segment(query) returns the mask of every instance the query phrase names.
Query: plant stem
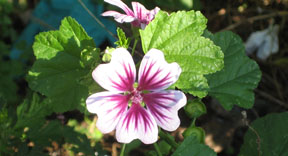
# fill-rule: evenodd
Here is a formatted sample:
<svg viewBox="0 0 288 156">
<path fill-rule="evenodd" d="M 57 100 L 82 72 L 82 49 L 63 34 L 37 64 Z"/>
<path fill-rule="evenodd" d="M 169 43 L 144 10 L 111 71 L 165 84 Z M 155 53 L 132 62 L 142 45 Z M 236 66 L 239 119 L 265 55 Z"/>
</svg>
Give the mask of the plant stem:
<svg viewBox="0 0 288 156">
<path fill-rule="evenodd" d="M 134 42 L 132 50 L 132 54 L 130 55 L 134 56 L 135 49 L 138 41 L 137 37 Z"/>
<path fill-rule="evenodd" d="M 153 144 L 156 151 L 158 155 L 158 156 L 162 156 L 162 154 L 159 147 L 157 143 L 155 143 Z"/>
<path fill-rule="evenodd" d="M 159 134 L 160 138 L 162 138 L 163 139 L 175 149 L 177 149 L 179 145 L 177 145 L 179 144 L 174 141 L 176 140 L 174 140 L 171 138 L 170 138 L 168 134 L 160 130 Z"/>
<path fill-rule="evenodd" d="M 120 156 L 124 156 L 124 152 L 125 150 L 126 144 L 123 144 L 121 150 Z"/>
<path fill-rule="evenodd" d="M 195 125 L 196 118 L 194 117 L 192 122 L 191 125 L 193 128 Z"/>
</svg>

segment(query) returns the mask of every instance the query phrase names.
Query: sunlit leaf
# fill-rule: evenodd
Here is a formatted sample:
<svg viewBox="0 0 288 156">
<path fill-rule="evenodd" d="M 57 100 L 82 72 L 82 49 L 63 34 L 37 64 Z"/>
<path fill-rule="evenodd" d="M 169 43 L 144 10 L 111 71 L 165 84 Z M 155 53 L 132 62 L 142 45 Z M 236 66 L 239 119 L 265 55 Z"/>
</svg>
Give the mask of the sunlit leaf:
<svg viewBox="0 0 288 156">
<path fill-rule="evenodd" d="M 175 86 L 186 92 L 188 92 L 196 96 L 201 97 L 206 96 L 208 87 L 207 80 L 203 75 L 213 73 L 222 69 L 223 67 L 223 60 L 224 56 L 219 46 L 217 46 L 210 40 L 201 36 L 206 26 L 207 19 L 199 12 L 191 11 L 187 12 L 181 11 L 169 15 L 166 12 L 160 11 L 155 18 L 145 29 L 140 31 L 142 45 L 144 53 L 148 52 L 150 49 L 155 48 L 164 52 L 166 60 L 169 62 L 176 62 L 182 67 L 182 72 L 180 77 Z"/>
<path fill-rule="evenodd" d="M 59 30 L 55 31 L 43 32 L 37 35 L 33 47 L 34 53 L 37 59 L 27 77 L 30 87 L 34 90 L 39 92 L 48 97 L 47 101 L 52 105 L 52 109 L 57 112 L 62 112 L 78 108 L 79 110 L 84 106 L 84 102 L 88 95 L 88 83 L 82 81 L 92 81 L 91 70 L 96 64 L 100 62 L 99 55 L 99 50 L 95 50 L 95 45 L 93 39 L 89 37 L 83 28 L 71 17 L 68 17 L 63 20 Z"/>
</svg>

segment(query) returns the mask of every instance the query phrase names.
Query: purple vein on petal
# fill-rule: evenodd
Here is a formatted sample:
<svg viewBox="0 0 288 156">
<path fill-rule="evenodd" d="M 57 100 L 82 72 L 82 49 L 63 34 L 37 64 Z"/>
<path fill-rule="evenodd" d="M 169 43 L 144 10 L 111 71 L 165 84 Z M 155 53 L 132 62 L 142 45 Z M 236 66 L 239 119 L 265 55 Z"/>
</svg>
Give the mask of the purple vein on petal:
<svg viewBox="0 0 288 156">
<path fill-rule="evenodd" d="M 126 130 L 128 130 L 130 124 L 135 124 L 135 128 L 137 129 L 139 128 L 139 124 L 144 124 L 144 126 L 145 134 L 148 130 L 148 128 L 151 129 L 152 127 L 152 123 L 151 119 L 148 114 L 146 110 L 142 107 L 141 108 L 140 104 L 135 104 L 133 103 L 131 108 L 128 111 L 124 119 L 124 121 L 123 125 L 126 121 Z M 143 123 L 139 123 L 141 122 L 142 119 L 143 121 Z M 135 123 L 130 123 L 133 122 Z M 134 118 L 134 122 L 133 120 Z"/>
<path fill-rule="evenodd" d="M 111 79 L 113 78 L 109 78 L 109 79 L 112 83 L 114 88 L 117 88 L 118 90 L 125 91 L 129 91 L 133 90 L 134 77 L 135 77 L 130 64 L 128 64 L 128 69 L 126 64 L 122 62 L 121 65 L 123 66 L 125 73 L 123 77 L 118 71 L 115 71 L 117 75 L 120 78 L 120 82 L 118 83 L 113 80 Z"/>
<path fill-rule="evenodd" d="M 141 76 L 139 84 L 139 89 L 141 90 L 145 90 L 147 85 L 146 83 L 146 79 L 147 79 L 150 72 L 151 72 L 152 66 L 155 66 L 153 65 L 157 62 L 153 62 L 148 65 L 146 64 L 143 70 L 142 76 Z"/>
<path fill-rule="evenodd" d="M 171 105 L 168 104 L 171 103 L 176 103 L 176 101 L 178 101 L 171 97 L 169 97 L 169 94 L 165 93 L 157 93 L 153 92 L 155 93 L 149 93 L 144 95 L 143 100 L 144 102 L 147 106 L 152 115 L 160 122 L 162 123 L 168 119 L 170 119 L 172 118 L 164 114 L 165 113 L 161 111 L 164 109 L 170 111 Z M 165 100 L 170 101 L 169 103 L 165 103 L 164 99 Z"/>
<path fill-rule="evenodd" d="M 145 66 L 139 84 L 139 89 L 142 90 L 151 90 L 155 89 L 160 88 L 163 86 L 167 85 L 171 83 L 172 82 L 167 80 L 171 79 L 170 73 L 167 73 L 163 78 L 159 79 L 157 79 L 157 76 L 163 72 L 163 69 L 159 69 L 158 67 L 157 71 L 150 76 L 149 77 L 149 72 L 151 72 L 151 70 L 156 63 L 157 62 L 151 62 L 150 64 Z"/>
<path fill-rule="evenodd" d="M 108 114 L 114 110 L 120 109 L 119 110 L 119 111 L 115 117 L 113 119 L 120 117 L 121 114 L 125 111 L 126 111 L 126 109 L 128 106 L 128 102 L 130 98 L 129 96 L 119 95 L 114 95 L 112 96 L 108 96 L 109 100 L 109 102 L 113 102 L 117 101 L 118 103 L 117 105 L 106 111 L 106 114 Z M 108 104 L 106 103 L 105 103 L 103 104 Z"/>
<path fill-rule="evenodd" d="M 128 79 L 128 85 L 127 83 L 129 91 L 132 91 L 133 89 L 133 85 L 135 81 L 135 76 L 133 72 L 132 71 L 131 66 L 129 63 L 128 66 L 129 69 L 127 69 L 127 67 L 123 62 L 124 69 Z"/>
</svg>

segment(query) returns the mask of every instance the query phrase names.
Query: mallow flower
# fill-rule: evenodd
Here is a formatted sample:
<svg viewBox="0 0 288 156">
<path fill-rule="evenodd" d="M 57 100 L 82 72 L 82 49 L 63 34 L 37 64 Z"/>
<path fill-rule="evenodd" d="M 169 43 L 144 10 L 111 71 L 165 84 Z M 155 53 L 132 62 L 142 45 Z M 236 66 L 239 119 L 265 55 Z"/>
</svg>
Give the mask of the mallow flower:
<svg viewBox="0 0 288 156">
<path fill-rule="evenodd" d="M 118 142 L 124 143 L 128 143 L 135 139 L 139 139 L 146 144 L 151 144 L 157 141 L 158 137 L 158 126 L 168 131 L 174 131 L 179 127 L 180 123 L 178 115 L 178 110 L 186 104 L 187 100 L 185 94 L 178 90 L 164 90 L 177 81 L 181 72 L 180 66 L 176 63 L 167 63 L 162 52 L 160 50 L 154 49 L 149 50 L 143 59 L 140 65 L 138 75 L 138 83 L 136 83 L 136 68 L 131 55 L 125 48 L 117 48 L 112 53 L 111 59 L 110 63 L 98 65 L 92 73 L 93 79 L 102 87 L 108 91 L 95 93 L 88 97 L 86 101 L 87 108 L 89 112 L 97 114 L 98 118 L 96 125 L 99 130 L 103 133 L 108 133 L 116 129 L 116 138 Z"/>
<path fill-rule="evenodd" d="M 107 11 L 103 13 L 102 12 L 102 16 L 110 16 L 114 17 L 115 20 L 120 23 L 126 22 L 128 23 L 132 22 L 131 24 L 136 27 L 141 27 L 139 28 L 143 29 L 153 20 L 155 15 L 157 14 L 160 9 L 157 7 L 156 7 L 152 10 L 148 10 L 141 4 L 137 2 L 132 2 L 133 11 L 124 3 L 120 0 L 103 0 L 106 2 L 116 6 L 122 9 L 126 14 L 122 14 L 118 12 L 114 11 Z"/>
</svg>

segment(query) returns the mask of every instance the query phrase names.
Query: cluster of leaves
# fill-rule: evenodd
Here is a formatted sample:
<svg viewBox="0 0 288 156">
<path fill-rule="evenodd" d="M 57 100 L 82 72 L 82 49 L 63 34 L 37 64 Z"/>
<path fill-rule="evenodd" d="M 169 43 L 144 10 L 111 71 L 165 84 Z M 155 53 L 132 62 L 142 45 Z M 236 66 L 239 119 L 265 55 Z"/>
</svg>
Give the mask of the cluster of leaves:
<svg viewBox="0 0 288 156">
<path fill-rule="evenodd" d="M 64 125 L 59 121 L 55 120 L 47 121 L 45 117 L 50 114 L 52 110 L 49 104 L 44 101 L 40 96 L 35 93 L 30 97 L 32 98 L 27 98 L 24 102 L 17 107 L 17 111 L 15 113 L 11 112 L 3 106 L 0 113 L 0 128 L 1 132 L 0 147 L 0 154 L 7 155 L 11 155 L 12 153 L 16 153 L 16 155 L 42 155 L 49 154 L 48 147 L 52 147 L 52 142 L 56 142 L 60 147 L 64 144 L 68 146 L 67 149 L 72 151 L 75 153 L 82 152 L 88 155 L 93 155 L 94 153 L 89 141 L 86 135 L 76 132 L 73 127 Z"/>
<path fill-rule="evenodd" d="M 23 59 L 22 62 L 18 60 L 12 60 L 9 58 L 10 44 L 1 42 L 0 83 L 0 155 L 47 155 L 52 151 L 48 149 L 55 143 L 61 148 L 65 146 L 65 149 L 74 153 L 82 152 L 86 155 L 94 155 L 94 150 L 101 151 L 101 146 L 96 144 L 92 147 L 89 140 L 86 135 L 89 132 L 80 133 L 73 128 L 76 126 L 66 125 L 57 120 L 47 120 L 47 116 L 55 116 L 55 112 L 64 112 L 82 107 L 78 105 L 80 100 L 86 99 L 89 90 L 99 90 L 99 88 L 94 82 L 93 85 L 90 70 L 100 62 L 99 51 L 95 46 L 94 41 L 87 34 L 81 26 L 73 18 L 67 18 L 62 21 L 61 30 L 52 32 L 42 33 L 37 37 L 34 46 L 35 55 L 38 60 L 34 65 L 26 79 L 30 82 L 31 88 L 37 90 L 38 86 L 33 76 L 38 70 L 47 72 L 44 77 L 42 72 L 36 79 L 47 86 L 56 86 L 57 88 L 51 87 L 53 93 L 45 91 L 39 90 L 44 96 L 37 93 L 32 93 L 31 90 L 26 90 L 25 86 L 20 86 L 24 91 L 20 91 L 24 94 L 27 94 L 26 99 L 21 103 L 22 98 L 19 94 L 19 85 L 15 81 L 22 80 L 27 71 L 27 60 Z M 56 80 L 45 77 L 50 76 L 59 80 L 57 84 L 53 81 Z M 67 96 L 59 100 L 63 93 Z M 66 99 L 72 99 L 65 104 Z M 67 86 L 66 91 L 63 86 Z M 57 53 L 63 50 L 63 53 Z M 49 59 L 53 58 L 54 62 Z M 41 52 L 47 53 L 45 55 Z"/>
<path fill-rule="evenodd" d="M 176 62 L 181 66 L 182 70 L 181 76 L 175 85 L 178 88 L 184 91 L 200 98 L 204 98 L 207 94 L 216 98 L 226 110 L 231 110 L 234 104 L 245 108 L 249 108 L 253 107 L 254 97 L 253 89 L 256 88 L 261 77 L 261 73 L 256 62 L 248 58 L 245 54 L 245 50 L 241 38 L 231 32 L 223 32 L 213 35 L 207 31 L 203 34 L 206 27 L 206 18 L 199 12 L 190 11 L 188 12 L 181 12 L 173 13 L 170 15 L 164 12 L 159 12 L 154 20 L 148 25 L 146 29 L 140 32 L 142 40 L 143 51 L 146 52 L 150 49 L 154 48 L 162 50 L 165 54 L 166 59 L 170 62 Z"/>
<path fill-rule="evenodd" d="M 58 31 L 43 32 L 36 36 L 33 46 L 34 53 L 37 60 L 34 64 L 27 77 L 30 88 L 41 93 L 47 97 L 46 101 L 51 105 L 53 111 L 58 112 L 63 112 L 75 109 L 78 109 L 84 111 L 83 107 L 85 99 L 88 97 L 89 89 L 95 91 L 99 91 L 100 88 L 94 83 L 91 76 L 91 72 L 100 61 L 99 53 L 100 51 L 95 46 L 93 39 L 89 37 L 83 28 L 75 20 L 70 17 L 64 19 Z"/>
<path fill-rule="evenodd" d="M 9 51 L 11 42 L 13 42 L 17 36 L 15 31 L 12 26 L 12 20 L 10 17 L 11 12 L 12 13 L 13 9 L 13 5 L 5 0 L 0 0 L 0 26 L 1 24 L 0 31 L 0 52 L 1 50 L 0 57 L 1 61 L 0 62 L 0 68 L 0 96 L 2 96 L 9 102 L 14 103 L 18 102 L 19 99 L 15 98 L 16 97 L 17 89 L 17 85 L 14 80 L 17 75 L 21 73 L 21 67 L 19 63 L 15 61 L 13 62 L 9 60 Z M 13 69 L 15 70 L 11 70 L 11 68 Z"/>
</svg>

